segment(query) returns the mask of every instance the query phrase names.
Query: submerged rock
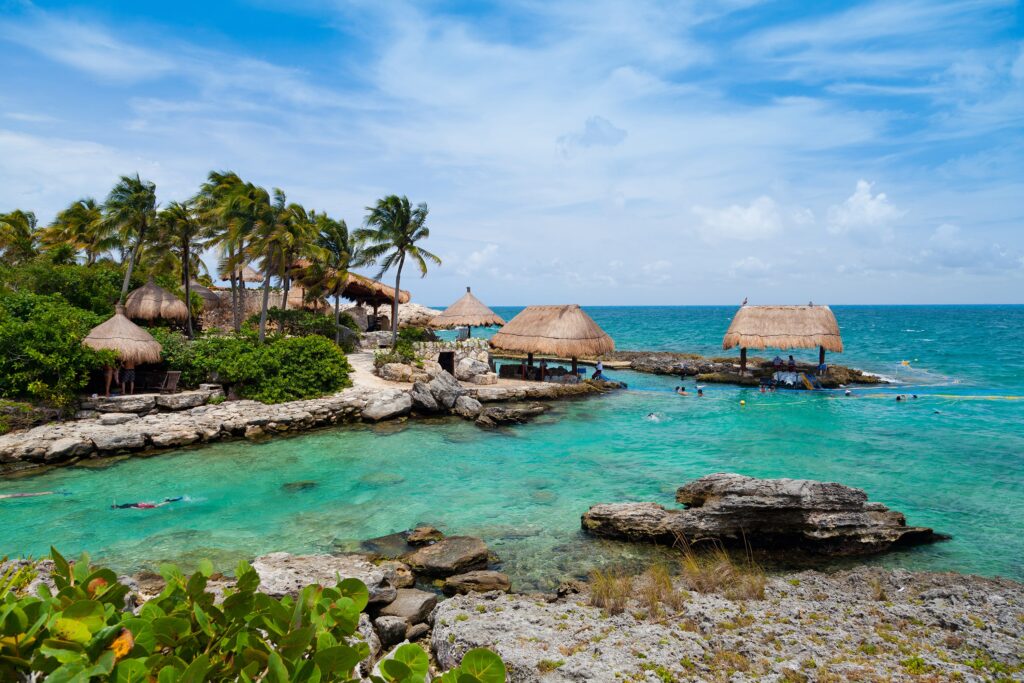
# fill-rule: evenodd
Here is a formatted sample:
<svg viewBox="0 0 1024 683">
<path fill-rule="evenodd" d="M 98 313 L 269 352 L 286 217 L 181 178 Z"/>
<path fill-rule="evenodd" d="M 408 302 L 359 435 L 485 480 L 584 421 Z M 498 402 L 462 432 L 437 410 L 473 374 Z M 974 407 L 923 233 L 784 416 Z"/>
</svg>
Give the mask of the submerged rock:
<svg viewBox="0 0 1024 683">
<path fill-rule="evenodd" d="M 402 559 L 418 573 L 430 576 L 448 576 L 476 569 L 486 568 L 489 553 L 486 544 L 481 539 L 468 536 L 451 536 L 431 545 L 421 547 L 414 551 L 405 555 Z"/>
<path fill-rule="evenodd" d="M 481 410 L 476 419 L 476 425 L 483 427 L 492 427 L 513 424 L 523 424 L 547 411 L 549 407 L 543 404 L 536 403 L 522 406 L 509 405 L 499 406 L 489 406 Z"/>
<path fill-rule="evenodd" d="M 281 486 L 282 490 L 289 492 L 299 492 L 311 490 L 318 486 L 317 482 L 309 480 L 302 480 L 304 481 L 288 482 Z"/>
<path fill-rule="evenodd" d="M 869 502 L 864 491 L 839 484 L 807 480 L 779 479 L 757 479 L 736 474 L 720 473 L 698 479 L 678 489 L 676 498 L 686 509 L 670 510 L 654 503 L 596 504 L 582 516 L 582 529 L 597 536 L 666 543 L 673 543 L 682 538 L 690 543 L 711 538 L 727 544 L 744 544 L 775 549 L 797 548 L 823 554 L 856 555 L 882 552 L 896 545 L 924 543 L 944 539 L 929 528 L 907 526 L 904 515 L 876 502 Z"/>
<path fill-rule="evenodd" d="M 440 530 L 432 526 L 419 526 L 409 532 L 406 538 L 407 542 L 411 545 L 417 546 L 422 545 L 426 545 L 444 539 L 444 534 Z"/>
</svg>

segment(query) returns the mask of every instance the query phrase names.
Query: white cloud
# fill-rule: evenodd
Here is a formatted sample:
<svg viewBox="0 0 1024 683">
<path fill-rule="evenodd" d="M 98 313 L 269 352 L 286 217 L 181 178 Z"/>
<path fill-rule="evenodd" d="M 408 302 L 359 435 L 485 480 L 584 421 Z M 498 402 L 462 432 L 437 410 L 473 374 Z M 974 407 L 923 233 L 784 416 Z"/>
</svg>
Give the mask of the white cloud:
<svg viewBox="0 0 1024 683">
<path fill-rule="evenodd" d="M 893 238 L 892 224 L 906 213 L 891 204 L 886 194 L 881 192 L 872 195 L 873 184 L 861 178 L 857 183 L 853 194 L 841 204 L 831 206 L 828 211 L 828 231 L 834 234 L 859 233 L 859 234 L 872 233 L 887 241 Z"/>
<path fill-rule="evenodd" d="M 778 206 L 774 200 L 767 196 L 760 196 L 747 206 L 734 204 L 722 209 L 714 209 L 696 205 L 692 210 L 701 220 L 699 231 L 706 240 L 715 241 L 732 239 L 745 240 L 758 240 L 772 237 L 780 233 L 783 227 L 783 218 Z"/>
<path fill-rule="evenodd" d="M 759 258 L 754 256 L 747 256 L 732 263 L 730 267 L 730 276 L 745 279 L 756 279 L 765 277 L 770 274 L 772 270 L 772 266 Z"/>
<path fill-rule="evenodd" d="M 942 269 L 980 273 L 994 273 L 1002 271 L 1013 271 L 1024 272 L 1024 255 L 995 243 L 986 243 L 965 235 L 959 226 L 951 224 L 942 224 L 936 228 L 919 254 L 918 266 L 921 270 Z"/>
<path fill-rule="evenodd" d="M 478 250 L 473 251 L 461 259 L 456 257 L 454 265 L 456 272 L 464 276 L 470 276 L 476 273 L 489 264 L 498 252 L 498 245 L 491 243 Z"/>
<path fill-rule="evenodd" d="M 576 147 L 586 148 L 598 146 L 613 147 L 620 144 L 627 136 L 627 131 L 617 127 L 604 117 L 594 115 L 589 117 L 586 121 L 582 132 L 568 133 L 558 137 L 559 150 L 564 154 L 568 154 Z"/>
</svg>

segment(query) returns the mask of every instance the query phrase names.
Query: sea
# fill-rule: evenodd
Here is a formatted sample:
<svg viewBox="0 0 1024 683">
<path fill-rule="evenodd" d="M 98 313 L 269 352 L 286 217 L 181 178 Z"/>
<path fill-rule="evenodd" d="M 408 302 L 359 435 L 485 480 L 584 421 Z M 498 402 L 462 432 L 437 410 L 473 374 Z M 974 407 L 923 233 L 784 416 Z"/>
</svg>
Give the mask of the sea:
<svg viewBox="0 0 1024 683">
<path fill-rule="evenodd" d="M 534 423 L 488 432 L 455 417 L 339 427 L 258 443 L 238 441 L 184 449 L 155 456 L 101 460 L 0 482 L 0 493 L 55 491 L 53 496 L 0 500 L 0 556 L 43 556 L 52 545 L 68 556 L 84 551 L 122 572 L 176 562 L 189 569 L 206 557 L 228 572 L 237 561 L 272 551 L 304 553 L 358 550 L 360 541 L 425 524 L 484 538 L 518 590 L 547 589 L 598 567 L 632 567 L 673 558 L 668 550 L 591 538 L 580 531 L 580 517 L 593 503 L 650 500 L 672 507 L 677 486 L 712 472 L 834 481 L 864 489 L 870 497 L 906 514 L 908 524 L 928 526 L 951 537 L 948 541 L 890 553 L 864 561 L 919 570 L 952 571 L 1024 579 L 1024 306 L 835 306 L 846 350 L 828 360 L 879 374 L 893 383 L 841 391 L 760 393 L 757 389 L 708 384 L 703 398 L 673 393 L 681 379 L 614 370 L 605 373 L 629 387 L 597 398 L 561 401 Z M 735 307 L 584 307 L 622 350 L 660 350 L 722 355 L 721 341 Z M 112 509 L 111 504 L 179 497 L 183 500 L 152 510 Z M 508 319 L 521 309 L 502 306 L 494 310 Z M 816 351 L 796 351 L 798 360 L 815 361 Z"/>
</svg>

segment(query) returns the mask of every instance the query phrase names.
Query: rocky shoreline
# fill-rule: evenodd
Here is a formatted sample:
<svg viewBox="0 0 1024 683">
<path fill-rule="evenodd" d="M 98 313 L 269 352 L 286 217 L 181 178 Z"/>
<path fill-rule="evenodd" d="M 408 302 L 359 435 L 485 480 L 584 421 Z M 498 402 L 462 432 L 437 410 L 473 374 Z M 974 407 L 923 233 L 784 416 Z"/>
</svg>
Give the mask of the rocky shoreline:
<svg viewBox="0 0 1024 683">
<path fill-rule="evenodd" d="M 243 400 L 207 403 L 216 392 L 209 388 L 202 403 L 191 408 L 184 398 L 200 392 L 167 396 L 145 395 L 126 397 L 117 404 L 119 412 L 100 412 L 111 408 L 107 399 L 91 399 L 79 419 L 48 424 L 0 436 L 0 475 L 48 466 L 72 464 L 82 459 L 152 452 L 237 438 L 258 439 L 358 421 L 375 422 L 421 415 L 453 414 L 473 421 L 482 416 L 481 426 L 518 423 L 543 411 L 531 406 L 509 406 L 503 411 L 488 410 L 482 404 L 542 401 L 602 394 L 614 386 L 598 382 L 584 382 L 573 385 L 518 383 L 514 385 L 465 386 L 443 370 L 428 381 L 407 387 L 353 387 L 328 397 L 274 404 Z"/>
<path fill-rule="evenodd" d="M 601 358 L 622 367 L 627 367 L 634 371 L 654 374 L 693 377 L 699 382 L 736 384 L 744 386 L 757 386 L 763 378 L 771 377 L 774 371 L 770 358 L 748 357 L 747 374 L 740 376 L 739 371 L 739 359 L 732 357 L 705 357 L 695 354 L 660 351 L 616 351 Z M 886 383 L 884 379 L 861 370 L 840 365 L 829 364 L 829 374 L 819 379 L 823 388 L 836 388 L 853 384 L 871 385 Z M 797 363 L 795 371 L 813 376 L 817 371 L 817 366 L 805 363 Z"/>
</svg>

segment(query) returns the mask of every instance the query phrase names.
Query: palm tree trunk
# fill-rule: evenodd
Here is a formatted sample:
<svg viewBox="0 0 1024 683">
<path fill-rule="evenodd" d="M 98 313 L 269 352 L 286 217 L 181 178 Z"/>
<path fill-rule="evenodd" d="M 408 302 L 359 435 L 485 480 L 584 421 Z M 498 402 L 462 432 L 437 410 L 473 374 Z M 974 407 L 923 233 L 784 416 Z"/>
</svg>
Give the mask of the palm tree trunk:
<svg viewBox="0 0 1024 683">
<path fill-rule="evenodd" d="M 337 346 L 340 346 L 340 294 L 336 292 L 335 297 L 334 313 L 335 315 L 335 342 Z"/>
<path fill-rule="evenodd" d="M 262 303 L 259 322 L 258 341 L 261 343 L 265 341 L 266 333 L 266 327 L 271 277 L 269 264 L 272 262 L 269 251 L 266 257 L 266 271 L 264 275 Z"/>
<path fill-rule="evenodd" d="M 131 250 L 129 259 L 123 282 L 119 303 L 124 306 L 127 295 L 132 273 L 142 245 L 145 231 L 143 227 L 139 232 L 138 238 L 135 247 Z"/>
<path fill-rule="evenodd" d="M 400 258 L 396 275 L 396 284 L 392 307 L 392 330 L 393 334 L 392 343 L 392 348 L 397 347 L 398 323 L 398 312 L 400 293 L 400 284 L 401 274 L 404 263 L 405 253 L 403 252 Z"/>
<path fill-rule="evenodd" d="M 188 313 L 186 327 L 187 337 L 192 340 L 194 336 L 192 321 L 191 301 L 190 264 L 190 255 L 189 242 L 187 239 L 182 241 L 183 255 L 183 262 L 182 264 L 183 270 L 185 297 L 186 306 Z"/>
<path fill-rule="evenodd" d="M 290 278 L 287 263 L 285 264 L 285 273 L 282 277 L 282 287 L 283 293 L 279 319 L 279 333 L 284 335 L 285 317 L 285 311 L 287 310 L 288 296 L 290 288 Z"/>
</svg>

